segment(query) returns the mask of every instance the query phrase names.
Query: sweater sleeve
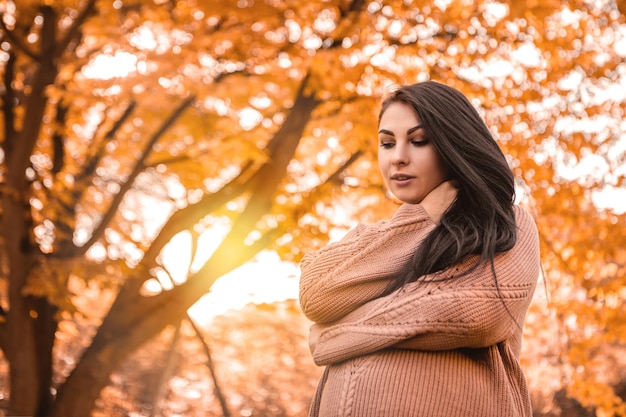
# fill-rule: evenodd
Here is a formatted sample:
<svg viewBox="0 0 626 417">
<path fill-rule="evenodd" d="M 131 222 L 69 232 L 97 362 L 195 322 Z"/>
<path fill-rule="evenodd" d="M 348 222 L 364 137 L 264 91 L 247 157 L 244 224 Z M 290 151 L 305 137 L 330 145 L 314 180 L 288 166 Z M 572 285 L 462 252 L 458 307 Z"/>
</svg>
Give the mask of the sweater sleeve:
<svg viewBox="0 0 626 417">
<path fill-rule="evenodd" d="M 356 308 L 380 296 L 386 289 L 391 279 L 408 261 L 420 242 L 435 225 L 422 206 L 405 204 L 400 207 L 390 221 L 384 221 L 371 225 L 360 225 L 347 234 L 341 241 L 331 244 L 317 252 L 305 255 L 300 265 L 301 270 L 299 299 L 303 312 L 311 320 L 317 323 L 329 323 L 339 320 Z"/>
<path fill-rule="evenodd" d="M 539 274 L 539 246 L 536 226 L 529 214 L 517 207 L 518 238 L 515 247 L 495 257 L 496 282 L 489 264 L 479 267 L 468 274 L 454 278 L 455 274 L 470 266 L 475 259 L 471 259 L 458 266 L 411 283 L 390 295 L 371 301 L 335 323 L 317 326 L 312 333 L 311 346 L 314 360 L 319 365 L 331 364 L 391 347 L 420 350 L 447 350 L 465 347 L 474 348 L 490 346 L 508 339 L 517 340 L 534 291 Z"/>
</svg>

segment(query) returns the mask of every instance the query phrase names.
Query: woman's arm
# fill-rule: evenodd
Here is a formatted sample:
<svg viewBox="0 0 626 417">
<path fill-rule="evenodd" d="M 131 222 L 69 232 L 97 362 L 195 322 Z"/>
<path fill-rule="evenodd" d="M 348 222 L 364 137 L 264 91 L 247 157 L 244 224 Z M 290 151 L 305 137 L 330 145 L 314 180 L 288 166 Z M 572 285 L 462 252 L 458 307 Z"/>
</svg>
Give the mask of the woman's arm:
<svg viewBox="0 0 626 417">
<path fill-rule="evenodd" d="M 400 207 L 389 222 L 385 221 L 368 226 L 360 225 L 339 242 L 330 245 L 316 253 L 306 255 L 301 262 L 300 301 L 303 311 L 308 318 L 317 323 L 329 323 L 340 319 L 356 308 L 382 295 L 393 278 L 406 265 L 420 243 L 439 221 L 445 211 L 456 197 L 457 189 L 455 181 L 445 181 L 434 189 L 417 205 L 406 204 Z"/>
<path fill-rule="evenodd" d="M 445 350 L 463 347 L 486 347 L 507 339 L 519 332 L 532 297 L 539 273 L 539 249 L 536 227 L 531 217 L 521 209 L 516 208 L 518 220 L 518 241 L 513 249 L 496 257 L 495 264 L 498 281 L 497 285 L 489 265 L 482 266 L 467 275 L 456 278 L 451 278 L 455 271 L 449 270 L 406 285 L 403 289 L 364 305 L 340 321 L 329 325 L 315 327 L 311 334 L 311 347 L 316 364 L 322 365 L 338 362 L 391 347 L 396 347 L 421 350 Z M 459 268 L 469 267 L 470 260 Z"/>
<path fill-rule="evenodd" d="M 313 321 L 319 323 L 328 323 L 338 320 L 356 308 L 382 295 L 388 285 L 390 280 L 409 260 L 418 244 L 435 225 L 421 205 L 402 205 L 390 220 L 367 226 L 361 225 L 352 231 L 343 239 L 315 253 L 305 255 L 301 263 L 300 292 L 300 303 L 306 316 Z"/>
</svg>

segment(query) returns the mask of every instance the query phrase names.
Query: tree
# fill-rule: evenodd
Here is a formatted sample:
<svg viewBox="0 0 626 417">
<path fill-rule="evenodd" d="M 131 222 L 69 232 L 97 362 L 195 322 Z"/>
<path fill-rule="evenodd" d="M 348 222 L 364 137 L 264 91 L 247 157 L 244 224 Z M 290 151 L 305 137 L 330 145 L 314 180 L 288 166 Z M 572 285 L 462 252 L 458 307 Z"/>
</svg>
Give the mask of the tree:
<svg viewBox="0 0 626 417">
<path fill-rule="evenodd" d="M 187 309 L 220 277 L 266 248 L 277 250 L 284 258 L 297 260 L 303 251 L 322 245 L 337 221 L 342 228 L 389 213 L 395 204 L 385 198 L 373 160 L 377 101 L 390 85 L 428 78 L 445 81 L 466 92 L 484 113 L 516 171 L 526 204 L 533 207 L 541 233 L 544 261 L 552 287 L 564 282 L 570 293 L 556 292 L 551 301 L 563 330 L 564 354 L 560 357 L 569 380 L 570 394 L 599 409 L 619 409 L 622 405 L 612 393 L 587 364 L 590 356 L 606 342 L 624 343 L 621 325 L 624 267 L 623 236 L 609 231 L 623 226 L 624 217 L 590 204 L 590 194 L 609 185 L 623 188 L 619 124 L 623 114 L 624 98 L 600 96 L 622 80 L 624 51 L 618 47 L 625 20 L 614 3 L 554 2 L 436 2 L 413 5 L 404 1 L 163 1 L 29 0 L 2 4 L 2 140 L 1 191 L 2 257 L 0 347 L 10 367 L 10 413 L 26 415 L 86 416 L 116 366 L 138 347 L 184 317 Z M 111 288 L 115 295 L 98 329 L 66 380 L 53 384 L 53 348 L 60 321 L 78 312 L 70 289 L 76 279 Z M 186 230 L 195 242 L 220 219 L 226 219 L 229 231 L 203 265 L 171 289 L 150 294 L 149 282 L 165 271 L 161 258 L 164 247 L 176 235 Z M 610 183 L 594 177 L 567 176 L 567 169 L 592 154 L 607 162 Z M 601 123 L 604 129 L 589 133 L 583 119 Z M 594 328 L 603 331 L 591 341 L 587 336 Z M 344 212 L 352 220 L 345 222 L 333 215 Z M 573 293 L 580 295 L 573 309 L 569 304 Z"/>
<path fill-rule="evenodd" d="M 275 227 L 277 215 L 298 221 L 290 200 L 278 213 L 272 213 L 273 201 L 312 112 L 322 102 L 314 93 L 305 68 L 294 66 L 289 77 L 265 71 L 285 65 L 277 52 L 292 46 L 278 35 L 248 43 L 260 30 L 253 23 L 261 23 L 265 33 L 282 24 L 285 18 L 276 19 L 274 7 L 267 5 L 241 10 L 224 4 L 217 15 L 204 11 L 181 2 L 160 7 L 150 2 L 127 4 L 89 1 L 48 4 L 20 3 L 19 11 L 10 3 L 2 16 L 4 41 L 9 45 L 3 70 L 4 83 L 3 246 L 7 295 L 1 347 L 10 365 L 11 395 L 9 414 L 85 416 L 113 370 L 123 358 L 168 325 L 181 320 L 186 310 L 209 288 L 215 279 L 244 262 L 284 232 L 285 222 Z M 74 277 L 95 280 L 94 271 L 109 285 L 117 285 L 117 296 L 80 361 L 52 398 L 52 351 L 60 314 L 73 311 L 68 290 Z M 176 288 L 146 297 L 144 284 L 159 266 L 159 254 L 166 243 L 180 231 L 207 228 L 201 222 L 210 213 L 232 219 L 230 232 L 203 267 Z M 134 72 L 122 79 L 91 75 L 100 59 L 126 57 L 131 51 L 137 59 Z M 135 218 L 149 196 L 173 212 L 155 235 L 139 228 L 146 215 Z M 250 133 L 242 116 L 256 87 L 261 102 L 257 107 L 272 115 Z M 101 265 L 83 261 L 99 255 L 104 258 Z M 242 37 L 238 45 L 229 40 L 234 32 Z M 177 184 L 184 186 L 184 196 L 176 197 Z M 350 158 L 335 169 L 337 173 L 344 169 Z M 145 193 L 143 205 L 136 200 Z M 275 114 L 285 105 L 287 112 Z M 259 14 L 265 21 L 253 21 Z M 173 110 L 168 103 L 179 102 Z"/>
</svg>

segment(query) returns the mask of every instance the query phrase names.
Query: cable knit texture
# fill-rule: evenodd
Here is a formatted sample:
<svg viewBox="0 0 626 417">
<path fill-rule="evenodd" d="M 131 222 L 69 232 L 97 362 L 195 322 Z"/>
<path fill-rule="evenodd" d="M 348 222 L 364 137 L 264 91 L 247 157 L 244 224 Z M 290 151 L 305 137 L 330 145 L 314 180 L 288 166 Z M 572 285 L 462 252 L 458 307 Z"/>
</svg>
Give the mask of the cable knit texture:
<svg viewBox="0 0 626 417">
<path fill-rule="evenodd" d="M 536 226 L 531 216 L 519 207 L 515 207 L 518 235 L 515 247 L 495 257 L 496 283 L 490 265 L 480 267 L 466 275 L 458 275 L 476 262 L 475 256 L 445 271 L 422 277 L 391 294 L 383 296 L 388 284 L 410 258 L 419 244 L 435 226 L 421 205 L 401 205 L 391 220 L 369 225 L 359 225 L 341 240 L 303 258 L 301 265 L 300 302 L 305 315 L 316 323 L 311 327 L 310 344 L 315 363 L 327 366 L 310 409 L 310 417 L 532 417 L 529 393 L 519 362 L 523 323 L 539 276 L 539 247 Z"/>
</svg>

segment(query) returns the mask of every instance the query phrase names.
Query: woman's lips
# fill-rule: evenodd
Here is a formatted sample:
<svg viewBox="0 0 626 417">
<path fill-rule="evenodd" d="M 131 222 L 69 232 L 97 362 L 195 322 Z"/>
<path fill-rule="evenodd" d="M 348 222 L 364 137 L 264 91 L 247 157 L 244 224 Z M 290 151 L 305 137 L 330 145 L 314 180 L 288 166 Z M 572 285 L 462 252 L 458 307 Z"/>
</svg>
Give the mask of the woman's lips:
<svg viewBox="0 0 626 417">
<path fill-rule="evenodd" d="M 395 174 L 391 176 L 391 181 L 395 184 L 399 186 L 405 185 L 409 184 L 414 177 L 412 176 L 407 175 L 403 174 Z"/>
</svg>

